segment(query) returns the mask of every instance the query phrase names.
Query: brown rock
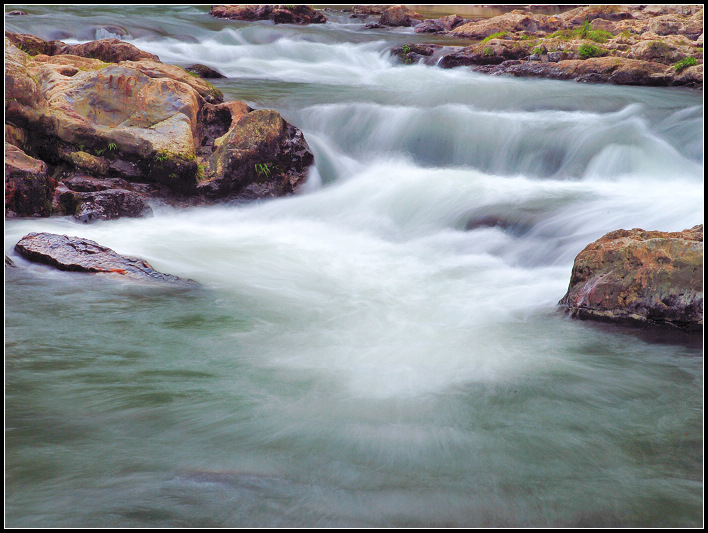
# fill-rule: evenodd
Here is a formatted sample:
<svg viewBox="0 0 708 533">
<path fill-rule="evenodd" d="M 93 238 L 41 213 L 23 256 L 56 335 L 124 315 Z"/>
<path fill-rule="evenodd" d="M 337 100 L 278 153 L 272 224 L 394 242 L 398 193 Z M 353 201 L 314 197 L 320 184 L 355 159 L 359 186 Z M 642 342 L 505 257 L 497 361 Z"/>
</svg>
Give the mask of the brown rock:
<svg viewBox="0 0 708 533">
<path fill-rule="evenodd" d="M 673 35 L 660 40 L 642 40 L 631 46 L 626 50 L 619 52 L 620 56 L 646 61 L 650 61 L 670 65 L 696 52 L 695 48 L 685 36 Z"/>
<path fill-rule="evenodd" d="M 215 5 L 210 8 L 210 15 L 220 18 L 224 18 L 234 20 L 241 20 L 248 21 L 265 20 L 269 19 L 273 9 L 273 5 Z"/>
<path fill-rule="evenodd" d="M 5 209 L 7 217 L 24 216 L 38 216 L 45 217 L 51 214 L 52 197 L 57 184 L 47 173 L 47 165 L 42 161 L 29 156 L 18 147 L 5 143 Z"/>
<path fill-rule="evenodd" d="M 133 190 L 129 183 L 120 179 L 110 179 L 100 180 L 86 175 L 75 175 L 59 184 L 54 195 L 54 213 L 73 216 L 76 220 L 86 223 L 101 220 L 112 220 L 125 217 L 142 217 L 152 214 L 152 210 L 148 204 L 146 196 Z"/>
<path fill-rule="evenodd" d="M 277 24 L 281 23 L 300 24 L 317 24 L 326 23 L 327 20 L 325 16 L 308 5 L 281 6 L 276 7 L 273 11 L 271 19 Z"/>
<path fill-rule="evenodd" d="M 422 23 L 415 27 L 415 33 L 445 33 L 463 24 L 470 22 L 471 21 L 454 14 L 435 19 L 427 19 Z"/>
<path fill-rule="evenodd" d="M 397 5 L 389 7 L 383 11 L 379 20 L 379 24 L 392 27 L 407 27 L 412 26 L 420 22 L 423 17 L 418 13 L 402 5 Z"/>
<path fill-rule="evenodd" d="M 210 8 L 210 13 L 212 16 L 234 20 L 252 21 L 263 20 L 271 20 L 275 23 L 309 24 L 314 23 L 326 23 L 326 17 L 321 13 L 309 6 L 305 5 L 294 5 L 290 6 L 282 5 L 215 5 Z"/>
<path fill-rule="evenodd" d="M 212 201 L 234 193 L 244 197 L 268 197 L 292 193 L 304 179 L 312 158 L 301 131 L 287 123 L 275 111 L 255 112 L 242 102 L 222 103 L 222 96 L 211 84 L 179 67 L 148 59 L 114 63 L 68 54 L 31 56 L 20 50 L 6 36 L 6 114 L 8 138 L 51 165 L 65 182 L 54 204 L 57 211 L 89 220 L 141 215 L 149 212 L 144 194 L 156 195 L 171 203 L 200 203 L 205 196 Z M 114 178 L 151 184 L 148 191 L 115 185 L 104 191 L 73 191 L 66 177 L 84 175 L 103 179 Z M 10 187 L 10 198 L 25 198 Z M 27 212 L 8 208 L 14 214 Z"/>
<path fill-rule="evenodd" d="M 110 249 L 90 240 L 76 237 L 46 233 L 30 233 L 22 238 L 15 246 L 15 251 L 27 260 L 51 266 L 64 271 L 111 274 L 136 281 L 153 281 L 177 283 L 194 286 L 198 284 L 194 281 L 181 279 L 175 276 L 158 272 L 146 261 L 136 258 L 123 256 Z"/>
<path fill-rule="evenodd" d="M 257 110 L 239 116 L 234 113 L 234 120 L 228 132 L 214 142 L 215 149 L 209 160 L 209 174 L 211 178 L 199 185 L 198 189 L 203 194 L 213 197 L 237 194 L 250 199 L 279 196 L 293 192 L 306 178 L 307 169 L 314 159 L 301 132 L 283 120 L 279 114 L 272 110 Z"/>
<path fill-rule="evenodd" d="M 558 17 L 562 22 L 565 27 L 572 27 L 579 26 L 588 21 L 592 21 L 598 18 L 611 21 L 616 21 L 633 18 L 631 11 L 627 6 L 615 5 L 591 5 L 581 7 L 559 14 Z"/>
<path fill-rule="evenodd" d="M 144 59 L 148 59 L 154 61 L 159 61 L 158 56 L 141 50 L 129 43 L 114 38 L 112 39 L 103 39 L 75 45 L 67 45 L 59 41 L 53 41 L 54 45 L 53 55 L 66 54 L 96 59 L 109 63 L 117 63 L 123 61 L 139 61 Z"/>
<path fill-rule="evenodd" d="M 696 5 L 681 4 L 677 5 L 644 5 L 641 11 L 646 15 L 653 16 L 670 14 L 687 16 L 692 15 L 702 9 L 702 5 Z"/>
<path fill-rule="evenodd" d="M 350 8 L 344 10 L 351 12 L 353 17 L 360 15 L 378 15 L 382 14 L 384 10 L 390 7 L 389 5 L 355 5 Z"/>
<path fill-rule="evenodd" d="M 676 74 L 672 84 L 675 85 L 685 86 L 698 88 L 703 86 L 703 64 L 699 64 L 687 68 Z"/>
<path fill-rule="evenodd" d="M 59 55 L 72 55 L 100 60 L 113 63 L 127 60 L 138 61 L 142 59 L 160 60 L 157 56 L 143 51 L 131 44 L 117 39 L 104 39 L 76 45 L 69 45 L 60 41 L 45 41 L 30 34 L 19 34 L 6 31 L 5 36 L 19 49 L 33 56 L 39 54 L 50 56 Z"/>
<path fill-rule="evenodd" d="M 527 13 L 516 9 L 515 11 L 480 21 L 472 22 L 458 26 L 448 33 L 453 36 L 474 39 L 483 39 L 493 34 L 503 32 L 526 32 L 532 34 L 539 32 L 551 32 L 561 29 L 561 22 L 557 17 L 544 15 Z"/>
<path fill-rule="evenodd" d="M 575 317 L 623 322 L 628 321 L 649 325 L 668 325 L 687 330 L 701 330 L 703 321 L 702 276 L 703 272 L 703 226 L 699 225 L 682 232 L 645 231 L 640 229 L 614 231 L 587 246 L 575 259 L 568 291 L 559 304 Z"/>
</svg>

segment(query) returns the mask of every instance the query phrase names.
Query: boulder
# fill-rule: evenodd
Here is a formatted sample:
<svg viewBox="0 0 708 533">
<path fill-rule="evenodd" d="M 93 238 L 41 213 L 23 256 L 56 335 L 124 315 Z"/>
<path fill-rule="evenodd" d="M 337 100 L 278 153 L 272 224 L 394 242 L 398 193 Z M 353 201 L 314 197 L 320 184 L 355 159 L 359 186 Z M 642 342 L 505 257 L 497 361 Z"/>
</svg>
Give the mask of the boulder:
<svg viewBox="0 0 708 533">
<path fill-rule="evenodd" d="M 6 31 L 4 36 L 19 49 L 31 55 L 41 54 L 50 56 L 59 55 L 72 55 L 100 60 L 105 62 L 114 63 L 127 60 L 134 61 L 145 59 L 150 59 L 154 61 L 160 61 L 157 56 L 141 50 L 129 43 L 114 38 L 110 39 L 105 39 L 74 45 L 69 45 L 60 41 L 45 41 L 30 34 L 19 34 Z"/>
<path fill-rule="evenodd" d="M 635 59 L 660 63 L 667 65 L 671 65 L 682 59 L 695 53 L 696 49 L 688 39 L 684 36 L 676 35 L 671 36 L 660 40 L 642 40 L 632 45 L 627 49 L 622 51 L 618 51 L 618 55 Z"/>
<path fill-rule="evenodd" d="M 16 47 L 6 34 L 6 138 L 33 157 L 47 164 L 60 181 L 75 176 L 88 176 L 104 180 L 122 180 L 131 183 L 131 187 L 115 186 L 116 192 L 76 191 L 66 182 L 60 191 L 62 202 L 54 201 L 56 213 L 78 216 L 84 221 L 150 213 L 146 198 L 158 198 L 174 205 L 191 205 L 224 199 L 220 194 L 244 195 L 249 189 L 253 197 L 266 197 L 291 193 L 305 179 L 307 167 L 314 161 L 300 130 L 287 123 L 274 111 L 260 113 L 239 102 L 223 103 L 223 95 L 207 81 L 177 66 L 164 64 L 155 59 L 125 60 L 115 63 L 69 54 L 28 54 Z M 136 183 L 153 184 L 148 190 L 135 191 Z M 48 217 L 47 209 L 40 214 L 34 207 L 24 211 Z M 255 114 L 239 126 L 239 119 L 251 113 Z M 227 141 L 235 135 L 255 136 Z M 225 146 L 238 145 L 233 152 Z M 42 48 L 40 39 L 33 43 Z M 260 134 L 267 131 L 267 140 Z"/>
<path fill-rule="evenodd" d="M 137 281 L 152 281 L 178 283 L 193 286 L 199 285 L 192 280 L 185 280 L 172 275 L 158 272 L 147 262 L 141 259 L 123 256 L 110 249 L 88 239 L 48 233 L 33 233 L 26 234 L 15 246 L 15 251 L 24 258 L 30 261 L 51 266 L 63 271 L 110 274 Z"/>
<path fill-rule="evenodd" d="M 686 17 L 679 15 L 661 15 L 650 19 L 645 31 L 649 31 L 661 36 L 676 34 L 684 35 L 691 40 L 696 40 L 703 31 L 703 23 L 702 18 L 690 17 Z"/>
<path fill-rule="evenodd" d="M 579 253 L 575 260 L 567 293 L 559 303 L 560 308 L 568 311 L 572 317 L 621 322 L 629 322 L 647 325 L 668 325 L 685 330 L 694 331 L 702 329 L 703 321 L 702 279 L 703 273 L 703 226 L 699 225 L 681 232 L 646 231 L 639 229 L 613 231 L 592 243 Z"/>
<path fill-rule="evenodd" d="M 629 7 L 620 5 L 590 5 L 576 8 L 562 13 L 557 16 L 562 22 L 565 28 L 570 28 L 582 25 L 587 21 L 592 21 L 598 18 L 611 21 L 616 21 L 634 18 Z"/>
<path fill-rule="evenodd" d="M 186 71 L 193 74 L 205 79 L 213 79 L 226 78 L 226 77 L 214 69 L 205 65 L 199 64 L 194 64 L 185 68 Z"/>
<path fill-rule="evenodd" d="M 270 20 L 277 24 L 282 23 L 301 24 L 324 23 L 327 21 L 326 17 L 318 11 L 307 5 L 215 5 L 210 8 L 210 13 L 212 16 L 234 20 L 250 21 L 265 20 Z"/>
<path fill-rule="evenodd" d="M 271 110 L 259 110 L 243 113 L 244 110 L 235 106 L 232 110 L 232 125 L 226 133 L 214 141 L 214 151 L 208 161 L 208 172 L 210 177 L 198 186 L 199 192 L 210 198 L 234 195 L 249 199 L 273 197 L 291 193 L 305 180 L 308 167 L 313 161 L 313 156 L 301 132 L 283 120 L 278 112 Z"/>
<path fill-rule="evenodd" d="M 460 37 L 472 39 L 483 39 L 495 33 L 508 32 L 527 32 L 527 34 L 534 34 L 540 32 L 550 32 L 558 30 L 562 27 L 561 21 L 557 17 L 538 14 L 533 14 L 517 10 L 487 19 L 460 25 L 451 30 L 448 34 L 454 37 Z"/>
<path fill-rule="evenodd" d="M 645 15 L 654 16 L 670 14 L 681 15 L 692 15 L 701 9 L 703 5 L 695 5 L 682 4 L 678 5 L 644 5 L 641 10 Z"/>
<path fill-rule="evenodd" d="M 209 14 L 218 18 L 224 18 L 234 20 L 252 21 L 263 20 L 269 20 L 273 9 L 273 5 L 215 5 L 210 8 Z"/>
<path fill-rule="evenodd" d="M 273 10 L 271 18 L 275 24 L 285 23 L 294 24 L 320 24 L 328 22 L 325 16 L 308 5 L 296 5 L 286 6 L 280 5 Z"/>
<path fill-rule="evenodd" d="M 51 163 L 62 161 L 91 173 L 105 175 L 110 167 L 109 159 L 128 159 L 140 167 L 140 174 L 148 181 L 161 182 L 175 190 L 188 191 L 196 185 L 197 166 L 195 156 L 198 139 L 198 119 L 200 111 L 199 94 L 187 84 L 168 77 L 152 77 L 130 62 L 114 64 L 73 56 L 55 56 L 38 55 L 27 62 L 27 73 L 44 99 L 44 105 L 36 106 L 9 105 L 6 109 L 6 118 L 34 134 Z"/>
<path fill-rule="evenodd" d="M 672 81 L 672 85 L 692 87 L 693 88 L 702 88 L 703 82 L 703 64 L 696 65 L 686 68 L 677 73 Z"/>
<path fill-rule="evenodd" d="M 146 194 L 135 191 L 127 181 L 120 179 L 109 179 L 101 180 L 88 176 L 75 175 L 63 181 L 56 189 L 53 202 L 53 213 L 73 216 L 77 221 L 85 223 L 101 220 L 112 220 L 124 217 L 140 217 L 152 214 Z"/>
<path fill-rule="evenodd" d="M 390 6 L 382 12 L 379 21 L 380 25 L 392 27 L 410 27 L 420 23 L 423 17 L 418 13 L 402 5 L 397 5 L 395 6 Z"/>
<path fill-rule="evenodd" d="M 351 18 L 360 17 L 364 18 L 370 15 L 381 15 L 384 10 L 388 9 L 391 5 L 354 5 L 350 8 L 345 8 L 344 11 L 352 12 Z"/>
</svg>

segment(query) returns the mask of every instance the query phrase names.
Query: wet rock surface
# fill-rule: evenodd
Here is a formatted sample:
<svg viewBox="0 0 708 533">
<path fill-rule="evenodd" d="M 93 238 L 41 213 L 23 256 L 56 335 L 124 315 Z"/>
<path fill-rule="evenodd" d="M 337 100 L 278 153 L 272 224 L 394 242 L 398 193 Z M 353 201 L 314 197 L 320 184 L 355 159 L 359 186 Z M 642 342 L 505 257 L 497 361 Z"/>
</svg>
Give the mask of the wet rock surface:
<svg viewBox="0 0 708 533">
<path fill-rule="evenodd" d="M 12 143 L 6 165 L 6 217 L 71 215 L 84 222 L 150 214 L 150 200 L 181 206 L 232 200 L 234 196 L 253 199 L 290 194 L 304 181 L 313 157 L 300 130 L 285 122 L 275 110 L 252 110 L 242 102 L 224 102 L 221 93 L 207 81 L 179 67 L 161 63 L 155 55 L 142 56 L 138 48 L 126 49 L 112 40 L 97 41 L 80 45 L 87 56 L 100 49 L 104 60 L 67 53 L 58 41 L 47 42 L 32 36 L 6 33 L 6 139 Z M 106 186 L 96 190 L 75 190 L 76 178 L 101 180 Z M 248 147 L 229 142 L 243 117 L 248 116 L 236 135 L 253 135 L 255 139 L 241 139 Z M 279 128 L 263 137 L 255 133 L 268 131 L 276 121 Z M 110 53 L 115 46 L 120 55 Z M 23 51 L 33 49 L 36 55 Z"/>
<path fill-rule="evenodd" d="M 5 143 L 5 211 L 12 216 L 48 216 L 51 212 L 51 199 L 56 183 L 48 174 L 48 166 L 42 161 L 28 155 L 18 147 Z"/>
<path fill-rule="evenodd" d="M 703 226 L 699 225 L 681 232 L 646 231 L 641 229 L 619 230 L 609 233 L 586 247 L 575 259 L 568 291 L 558 305 L 576 318 L 657 326 L 668 326 L 687 331 L 700 331 L 703 325 L 703 293 L 702 286 L 703 264 Z"/>
<path fill-rule="evenodd" d="M 65 271 L 92 273 L 110 274 L 136 281 L 149 281 L 175 283 L 190 286 L 199 286 L 196 282 L 156 271 L 148 262 L 138 258 L 123 256 L 108 248 L 88 239 L 48 233 L 30 233 L 22 238 L 15 246 L 15 251 L 24 258 L 30 261 L 50 266 Z"/>
<path fill-rule="evenodd" d="M 486 74 L 542 77 L 592 83 L 607 83 L 627 85 L 703 87 L 703 10 L 701 5 L 669 6 L 632 6 L 592 5 L 578 7 L 556 15 L 537 14 L 521 9 L 490 18 L 459 23 L 459 19 L 450 16 L 424 22 L 414 30 L 421 33 L 429 32 L 478 41 L 467 46 L 459 46 L 432 61 L 423 59 L 425 63 L 450 68 L 467 66 Z M 399 47 L 391 51 L 405 63 L 413 63 L 422 58 L 401 55 Z M 410 43 L 404 46 L 411 48 L 416 44 Z M 529 62 L 522 66 L 517 61 Z"/>
<path fill-rule="evenodd" d="M 327 20 L 323 14 L 309 6 L 305 5 L 215 5 L 210 8 L 210 14 L 215 17 L 236 20 L 249 21 L 270 20 L 277 24 L 281 23 L 296 24 L 314 24 L 325 23 Z"/>
<path fill-rule="evenodd" d="M 197 75 L 202 78 L 209 79 L 215 79 L 226 78 L 226 77 L 214 69 L 208 66 L 200 64 L 194 64 L 185 68 L 186 71 Z"/>
<path fill-rule="evenodd" d="M 415 33 L 426 33 L 443 34 L 463 24 L 471 22 L 471 20 L 463 18 L 461 16 L 453 14 L 435 19 L 427 19 L 415 27 Z"/>
</svg>

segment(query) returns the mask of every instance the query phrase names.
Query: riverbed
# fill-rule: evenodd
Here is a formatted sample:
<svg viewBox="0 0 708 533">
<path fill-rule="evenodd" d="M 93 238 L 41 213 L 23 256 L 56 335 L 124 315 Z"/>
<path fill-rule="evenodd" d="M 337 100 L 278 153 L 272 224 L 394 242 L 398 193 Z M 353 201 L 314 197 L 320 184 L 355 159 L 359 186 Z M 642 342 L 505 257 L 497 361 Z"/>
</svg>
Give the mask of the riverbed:
<svg viewBox="0 0 708 533">
<path fill-rule="evenodd" d="M 701 527 L 703 511 L 703 363 L 701 338 L 572 320 L 555 310 L 568 285 L 574 257 L 589 243 L 616 228 L 679 231 L 703 222 L 703 93 L 684 89 L 614 86 L 488 76 L 468 70 L 397 64 L 389 49 L 415 38 L 411 29 L 367 30 L 345 13 L 328 11 L 329 24 L 303 27 L 219 20 L 208 15 L 208 6 L 30 6 L 28 16 L 6 17 L 6 30 L 74 43 L 116 36 L 175 65 L 208 64 L 228 77 L 213 82 L 227 98 L 246 101 L 251 107 L 275 109 L 302 131 L 316 158 L 305 188 L 295 196 L 250 204 L 181 209 L 155 206 L 153 217 L 80 224 L 68 218 L 5 220 L 5 251 L 19 266 L 5 270 L 5 521 L 15 527 Z M 199 281 L 200 289 L 145 287 L 28 264 L 13 252 L 14 243 L 33 230 L 88 237 L 123 254 L 147 259 L 157 270 Z"/>
</svg>

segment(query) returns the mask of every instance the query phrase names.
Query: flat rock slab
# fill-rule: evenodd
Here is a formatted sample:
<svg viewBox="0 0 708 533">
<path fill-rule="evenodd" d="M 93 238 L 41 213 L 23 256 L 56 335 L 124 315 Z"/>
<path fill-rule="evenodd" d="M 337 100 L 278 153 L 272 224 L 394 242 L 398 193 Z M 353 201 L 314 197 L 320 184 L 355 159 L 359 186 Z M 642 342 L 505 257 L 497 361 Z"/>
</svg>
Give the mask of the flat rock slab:
<svg viewBox="0 0 708 533">
<path fill-rule="evenodd" d="M 27 260 L 51 266 L 64 271 L 116 274 L 137 281 L 156 281 L 191 285 L 198 286 L 197 282 L 158 272 L 145 260 L 120 255 L 113 250 L 88 239 L 48 233 L 37 233 L 33 232 L 26 235 L 16 244 L 15 251 Z"/>
</svg>

